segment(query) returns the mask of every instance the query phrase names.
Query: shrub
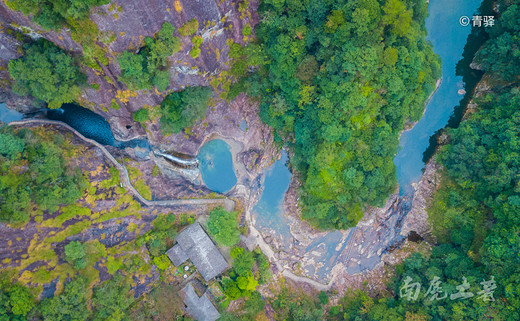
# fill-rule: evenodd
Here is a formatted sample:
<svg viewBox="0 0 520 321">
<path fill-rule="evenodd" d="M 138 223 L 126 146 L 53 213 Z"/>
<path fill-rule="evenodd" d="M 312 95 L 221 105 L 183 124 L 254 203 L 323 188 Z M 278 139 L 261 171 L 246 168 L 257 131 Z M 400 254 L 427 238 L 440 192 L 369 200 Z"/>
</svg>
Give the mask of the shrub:
<svg viewBox="0 0 520 321">
<path fill-rule="evenodd" d="M 193 48 L 190 52 L 190 56 L 194 59 L 195 59 L 199 56 L 201 52 L 200 48 Z"/>
<path fill-rule="evenodd" d="M 212 90 L 208 87 L 189 87 L 180 92 L 175 92 L 168 95 L 163 101 L 161 105 L 161 131 L 166 135 L 174 133 L 178 133 L 182 130 L 195 124 L 196 121 L 202 119 L 205 115 L 209 100 L 212 96 Z"/>
<path fill-rule="evenodd" d="M 133 120 L 140 123 L 144 123 L 145 121 L 149 120 L 149 114 L 148 109 L 143 108 L 134 113 L 133 118 Z"/>
<path fill-rule="evenodd" d="M 160 255 L 162 256 L 155 257 L 153 258 L 153 262 L 157 267 L 158 269 L 162 270 L 166 270 L 171 264 L 171 262 L 167 256 L 168 255 Z"/>
<path fill-rule="evenodd" d="M 252 31 L 251 25 L 249 23 L 245 25 L 242 30 L 242 34 L 245 36 L 250 36 Z"/>
<path fill-rule="evenodd" d="M 188 36 L 193 34 L 198 31 L 199 25 L 198 21 L 194 18 L 184 24 L 178 29 L 179 33 L 183 36 Z"/>
<path fill-rule="evenodd" d="M 218 208 L 211 211 L 208 221 L 208 229 L 217 242 L 221 245 L 228 246 L 232 246 L 239 242 L 240 237 L 240 233 L 238 229 L 238 224 L 237 220 L 236 213 L 232 212 L 228 212 L 222 208 Z"/>
</svg>

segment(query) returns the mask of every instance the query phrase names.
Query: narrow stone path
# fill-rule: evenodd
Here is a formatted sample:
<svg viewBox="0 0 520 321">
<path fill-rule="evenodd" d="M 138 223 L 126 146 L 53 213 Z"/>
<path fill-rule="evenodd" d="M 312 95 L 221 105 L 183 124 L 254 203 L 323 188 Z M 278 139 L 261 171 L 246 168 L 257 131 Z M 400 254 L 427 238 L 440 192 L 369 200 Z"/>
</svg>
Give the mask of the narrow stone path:
<svg viewBox="0 0 520 321">
<path fill-rule="evenodd" d="M 134 187 L 131 183 L 126 167 L 120 164 L 103 145 L 91 139 L 87 138 L 70 126 L 62 122 L 58 121 L 39 119 L 27 119 L 29 120 L 14 121 L 9 123 L 8 126 L 21 126 L 29 124 L 42 124 L 40 125 L 48 124 L 62 127 L 71 131 L 82 140 L 99 148 L 115 167 L 119 170 L 121 176 L 122 172 L 122 185 L 138 199 L 142 203 L 147 206 L 177 206 L 182 205 L 205 206 L 219 204 L 223 206 L 226 210 L 231 211 L 234 209 L 235 203 L 233 200 L 226 198 L 189 199 L 159 200 L 157 201 L 145 199 Z"/>
</svg>

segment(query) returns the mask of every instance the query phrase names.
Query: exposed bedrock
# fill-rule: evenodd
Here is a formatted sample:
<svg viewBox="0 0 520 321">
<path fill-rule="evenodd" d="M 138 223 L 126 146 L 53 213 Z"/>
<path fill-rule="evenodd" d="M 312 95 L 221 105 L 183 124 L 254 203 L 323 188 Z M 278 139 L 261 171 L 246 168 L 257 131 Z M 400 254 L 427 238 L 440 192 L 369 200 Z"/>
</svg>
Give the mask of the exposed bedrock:
<svg viewBox="0 0 520 321">
<path fill-rule="evenodd" d="M 154 0 L 114 0 L 109 4 L 92 9 L 90 18 L 98 27 L 100 34 L 113 33 L 116 37 L 114 41 L 108 44 L 97 42 L 103 49 L 105 55 L 109 60 L 109 64 L 98 71 L 89 68 L 85 68 L 89 84 L 99 84 L 99 90 L 86 86 L 78 102 L 101 115 L 109 122 L 117 139 L 125 139 L 148 135 L 152 143 L 163 140 L 158 123 L 149 124 L 146 131 L 132 119 L 133 113 L 147 105 L 152 107 L 160 105 L 165 95 L 153 89 L 144 91 L 128 92 L 126 85 L 117 80 L 120 72 L 117 62 L 117 55 L 127 50 L 136 50 L 144 44 L 144 37 L 153 35 L 160 30 L 164 22 L 170 22 L 177 28 L 193 18 L 197 19 L 199 23 L 198 35 L 204 38 L 200 56 L 194 59 L 188 54 L 191 47 L 191 37 L 182 37 L 182 49 L 170 58 L 170 84 L 166 92 L 178 90 L 187 86 L 208 85 L 210 77 L 228 69 L 227 62 L 229 49 L 225 40 L 232 39 L 236 42 L 243 43 L 242 28 L 247 23 L 254 25 L 258 20 L 255 13 L 258 1 L 250 1 L 248 13 L 243 14 L 238 11 L 238 4 L 230 1 L 206 0 L 180 0 L 180 10 L 174 6 L 174 1 Z M 5 69 L 9 60 L 18 58 L 20 54 L 17 49 L 20 44 L 13 36 L 6 33 L 6 29 L 23 29 L 28 36 L 42 36 L 78 56 L 82 51 L 81 45 L 72 39 L 70 30 L 64 28 L 58 32 L 45 30 L 31 22 L 29 18 L 18 12 L 8 9 L 4 2 L 0 2 L 0 68 L 0 77 L 3 81 L 0 85 L 0 101 L 6 101 L 9 107 L 24 110 L 32 103 L 15 96 L 10 90 L 8 73 Z M 117 110 L 110 107 L 114 100 L 122 107 Z"/>
</svg>

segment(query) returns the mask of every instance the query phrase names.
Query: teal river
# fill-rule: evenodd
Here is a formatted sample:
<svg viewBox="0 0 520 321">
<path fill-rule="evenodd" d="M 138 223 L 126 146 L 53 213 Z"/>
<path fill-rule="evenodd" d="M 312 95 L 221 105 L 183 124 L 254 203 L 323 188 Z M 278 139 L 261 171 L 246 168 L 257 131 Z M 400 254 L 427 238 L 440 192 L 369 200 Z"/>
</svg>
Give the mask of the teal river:
<svg viewBox="0 0 520 321">
<path fill-rule="evenodd" d="M 440 129 L 446 126 L 456 106 L 463 97 L 456 92 L 464 87 L 463 78 L 455 74 L 456 64 L 461 58 L 471 27 L 459 25 L 460 16 L 473 16 L 480 4 L 479 0 L 456 1 L 452 0 L 430 0 L 429 7 L 430 15 L 425 22 L 429 34 L 428 38 L 432 43 L 435 51 L 442 58 L 442 83 L 427 106 L 425 114 L 412 130 L 403 133 L 400 142 L 400 149 L 394 160 L 397 170 L 397 176 L 402 195 L 414 193 L 411 184 L 419 180 L 424 167 L 423 154 L 428 148 L 431 136 Z M 281 158 L 265 171 L 264 189 L 260 200 L 253 210 L 259 229 L 273 229 L 277 235 L 273 235 L 286 246 L 293 242 L 282 204 L 291 179 L 291 174 L 286 165 L 288 158 L 286 153 L 282 151 Z M 229 146 L 223 140 L 213 140 L 202 146 L 198 156 L 202 178 L 207 187 L 221 194 L 229 191 L 237 182 L 233 167 L 233 161 Z M 85 136 L 104 144 L 119 147 L 138 146 L 151 148 L 145 140 L 135 140 L 128 142 L 120 142 L 115 140 L 109 125 L 101 116 L 79 106 L 66 104 L 61 110 L 48 113 L 49 118 L 66 122 Z M 313 242 L 305 251 L 311 251 L 325 244 L 326 249 L 320 259 L 323 264 L 316 273 L 323 280 L 332 267 L 340 252 L 335 249 L 341 238 L 341 233 L 336 230 Z M 20 119 L 20 114 L 11 112 L 0 103 L 0 120 L 7 122 Z M 246 123 L 241 123 L 242 130 L 247 130 Z"/>
<path fill-rule="evenodd" d="M 463 78 L 456 75 L 456 64 L 461 59 L 468 36 L 472 30 L 470 26 L 464 27 L 460 25 L 459 20 L 461 16 L 472 17 L 480 5 L 480 0 L 455 1 L 451 0 L 430 0 L 429 7 L 430 16 L 426 19 L 426 26 L 429 34 L 428 39 L 433 45 L 434 51 L 442 58 L 442 83 L 428 104 L 424 115 L 412 130 L 403 133 L 400 142 L 400 149 L 394 160 L 397 170 L 397 178 L 400 185 L 402 194 L 409 194 L 413 192 L 411 184 L 419 180 L 424 167 L 423 154 L 428 149 L 430 137 L 438 130 L 446 126 L 455 108 L 464 96 L 458 94 L 458 89 L 464 89 Z M 258 204 L 254 209 L 257 219 L 257 228 L 262 229 L 273 229 L 276 233 L 275 237 L 287 247 L 292 240 L 287 220 L 282 207 L 284 195 L 292 177 L 284 164 L 288 161 L 284 152 L 282 158 L 265 172 L 264 191 Z M 319 261 L 324 264 L 314 271 L 315 267 L 305 267 L 308 273 L 315 274 L 325 282 L 327 274 L 334 265 L 344 246 L 337 251 L 337 246 L 341 240 L 342 234 L 337 231 L 333 231 L 316 240 L 306 248 L 306 253 L 324 246 L 325 250 Z M 352 234 L 352 228 L 348 233 L 347 240 Z"/>
<path fill-rule="evenodd" d="M 397 170 L 397 176 L 400 187 L 401 194 L 409 194 L 413 193 L 412 183 L 417 183 L 421 177 L 424 166 L 423 155 L 430 143 L 430 137 L 438 130 L 446 126 L 455 108 L 463 96 L 458 94 L 458 89 L 464 89 L 463 77 L 456 75 L 456 64 L 462 57 L 467 38 L 471 31 L 471 26 L 461 26 L 459 20 L 461 16 L 467 16 L 471 18 L 477 10 L 481 2 L 477 0 L 454 1 L 450 0 L 429 0 L 429 16 L 426 20 L 426 27 L 428 31 L 428 39 L 433 44 L 434 52 L 440 56 L 442 61 L 442 83 L 428 104 L 423 117 L 411 130 L 403 133 L 400 140 L 400 150 L 394 160 Z"/>
</svg>

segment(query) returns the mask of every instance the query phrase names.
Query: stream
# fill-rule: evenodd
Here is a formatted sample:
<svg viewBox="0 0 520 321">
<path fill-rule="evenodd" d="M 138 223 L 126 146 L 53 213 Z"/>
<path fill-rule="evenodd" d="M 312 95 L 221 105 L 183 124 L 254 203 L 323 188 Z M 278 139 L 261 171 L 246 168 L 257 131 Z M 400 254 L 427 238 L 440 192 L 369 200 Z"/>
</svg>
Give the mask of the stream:
<svg viewBox="0 0 520 321">
<path fill-rule="evenodd" d="M 426 20 L 426 27 L 428 31 L 427 39 L 433 44 L 434 52 L 440 56 L 442 61 L 442 83 L 426 107 L 424 115 L 412 129 L 403 133 L 400 139 L 400 149 L 394 160 L 397 170 L 397 178 L 399 183 L 401 195 L 411 195 L 414 191 L 413 185 L 420 180 L 425 164 L 423 158 L 423 154 L 428 148 L 430 144 L 430 137 L 440 129 L 445 127 L 459 102 L 463 98 L 465 86 L 462 76 L 456 76 L 456 63 L 463 58 L 462 54 L 471 30 L 471 26 L 464 27 L 460 25 L 459 20 L 461 16 L 472 17 L 482 2 L 478 0 L 455 1 L 449 0 L 429 0 L 429 16 Z"/>
<path fill-rule="evenodd" d="M 422 174 L 425 164 L 423 156 L 430 144 L 430 137 L 447 125 L 454 110 L 464 96 L 463 91 L 465 87 L 462 76 L 456 76 L 456 66 L 458 61 L 462 59 L 464 48 L 471 30 L 470 26 L 462 27 L 459 22 L 461 16 L 472 17 L 481 4 L 480 0 L 455 1 L 451 0 L 429 0 L 429 16 L 426 20 L 426 27 L 428 31 L 428 40 L 432 43 L 434 51 L 442 58 L 442 83 L 427 105 L 424 115 L 416 125 L 409 131 L 403 133 L 400 140 L 400 149 L 394 160 L 397 170 L 397 177 L 400 187 L 400 194 L 412 196 L 414 191 L 413 184 L 418 182 Z M 257 228 L 267 230 L 286 247 L 291 241 L 292 237 L 284 211 L 281 205 L 286 189 L 280 187 L 288 186 L 292 175 L 283 175 L 273 174 L 275 170 L 282 172 L 287 160 L 284 152 L 281 159 L 275 162 L 274 166 L 265 171 L 265 187 L 260 201 L 252 213 L 257 216 Z M 323 282 L 328 281 L 328 274 L 347 244 L 355 228 L 351 228 L 343 233 L 339 231 L 332 231 L 316 239 L 305 249 L 305 253 L 316 252 L 316 260 L 319 264 L 303 266 L 307 275 L 313 275 Z M 366 258 L 366 261 L 359 269 L 373 267 L 378 262 L 377 257 Z M 277 195 L 270 195 L 275 187 Z"/>
<path fill-rule="evenodd" d="M 411 130 L 403 133 L 400 140 L 400 149 L 394 160 L 396 166 L 401 195 L 412 195 L 414 191 L 413 184 L 419 181 L 424 167 L 423 154 L 428 148 L 431 136 L 440 129 L 446 126 L 456 106 L 463 97 L 464 82 L 463 77 L 456 75 L 456 64 L 461 58 L 471 27 L 462 27 L 459 22 L 461 16 L 471 17 L 480 5 L 480 0 L 455 1 L 451 0 L 429 0 L 429 15 L 426 21 L 426 27 L 429 33 L 428 39 L 433 44 L 434 52 L 440 55 L 442 62 L 442 83 L 428 104 L 424 115 Z M 290 230 L 288 218 L 284 215 L 283 202 L 292 176 L 286 165 L 288 158 L 287 153 L 282 151 L 281 158 L 264 171 L 264 188 L 260 200 L 253 210 L 253 214 L 256 218 L 257 228 L 273 236 L 287 249 L 294 241 Z M 152 147 L 146 140 L 136 139 L 125 142 L 116 140 L 107 121 L 101 116 L 75 104 L 65 104 L 61 109 L 48 111 L 48 118 L 65 122 L 82 134 L 103 144 L 122 148 L 139 146 L 149 151 Z M 233 167 L 233 157 L 227 144 L 221 140 L 212 140 L 203 145 L 198 156 L 202 179 L 209 188 L 220 193 L 228 192 L 237 182 Z M 325 282 L 328 274 L 348 242 L 353 230 L 346 231 L 332 231 L 316 239 L 304 250 L 317 256 L 315 261 L 321 264 L 302 266 L 308 275 L 313 275 Z M 21 114 L 7 110 L 4 104 L 0 104 L 0 120 L 7 122 L 21 119 Z M 246 132 L 248 126 L 243 122 L 240 127 Z"/>
</svg>

